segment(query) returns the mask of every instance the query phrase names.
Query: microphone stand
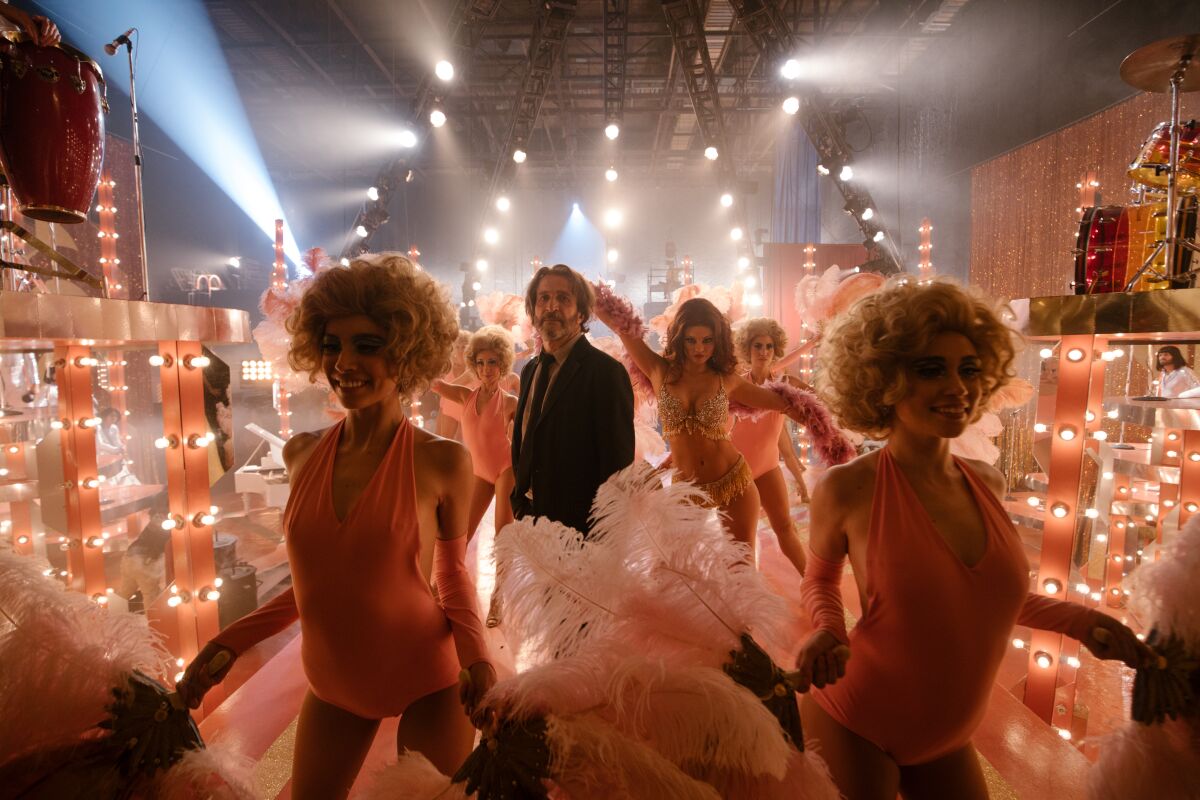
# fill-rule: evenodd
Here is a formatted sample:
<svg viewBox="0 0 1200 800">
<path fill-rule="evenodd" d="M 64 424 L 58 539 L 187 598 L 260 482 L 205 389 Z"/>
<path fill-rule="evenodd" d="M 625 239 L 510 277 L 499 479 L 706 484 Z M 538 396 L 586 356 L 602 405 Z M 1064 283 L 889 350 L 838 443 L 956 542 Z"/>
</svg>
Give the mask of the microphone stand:
<svg viewBox="0 0 1200 800">
<path fill-rule="evenodd" d="M 148 266 L 142 176 L 143 162 L 139 139 L 139 118 L 136 98 L 135 71 L 131 39 L 123 34 L 117 41 L 126 47 L 130 80 L 130 94 L 132 121 L 132 133 L 134 157 L 135 197 L 139 230 L 142 288 L 141 298 L 130 298 L 150 301 L 149 291 Z"/>
</svg>

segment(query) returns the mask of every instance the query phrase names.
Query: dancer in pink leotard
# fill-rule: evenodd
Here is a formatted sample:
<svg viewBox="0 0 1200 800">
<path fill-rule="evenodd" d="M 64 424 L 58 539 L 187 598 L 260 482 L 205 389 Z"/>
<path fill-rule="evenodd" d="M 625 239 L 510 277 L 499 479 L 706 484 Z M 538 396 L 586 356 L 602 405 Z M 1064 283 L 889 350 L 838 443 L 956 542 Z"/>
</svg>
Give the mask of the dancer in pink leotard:
<svg viewBox="0 0 1200 800">
<path fill-rule="evenodd" d="M 458 325 L 443 288 L 402 255 L 384 254 L 356 258 L 348 267 L 319 272 L 288 321 L 291 365 L 312 375 L 321 372 L 348 413 L 345 419 L 322 434 L 301 433 L 289 440 L 283 454 L 294 486 L 283 519 L 294 587 L 215 637 L 188 667 L 178 689 L 183 700 L 195 708 L 209 688 L 224 677 L 233 661 L 215 669 L 214 657 L 223 652 L 233 656 L 300 619 L 303 667 L 310 686 L 297 723 L 292 782 L 293 799 L 346 797 L 384 717 L 400 715 L 397 748 L 421 752 L 446 773 L 455 770 L 470 752 L 475 734 L 468 716 L 495 682 L 475 604 L 475 589 L 464 564 L 471 465 L 465 448 L 421 430 L 405 419 L 402 402 L 445 370 Z"/>
<path fill-rule="evenodd" d="M 1097 656 L 1142 664 L 1150 653 L 1126 626 L 1098 611 L 1029 592 L 1029 567 L 1016 531 L 999 501 L 1007 486 L 1004 476 L 986 463 L 952 458 L 948 445 L 977 417 L 990 394 L 1009 380 L 1014 351 L 1010 333 L 987 303 L 946 282 L 923 286 L 899 283 L 859 303 L 829 326 L 823 338 L 819 386 L 842 425 L 888 442 L 885 448 L 829 470 L 814 490 L 808 571 L 801 591 L 816 629 L 798 656 L 798 685 L 818 687 L 801 704 L 805 731 L 816 740 L 847 800 L 909 798 L 987 798 L 986 784 L 970 739 L 982 716 L 1014 623 L 1051 630 L 1077 638 Z M 846 555 L 852 564 L 864 611 L 858 624 L 847 637 L 839 588 Z"/>
<path fill-rule="evenodd" d="M 473 536 L 491 501 L 496 500 L 495 527 L 497 533 L 513 519 L 508 496 L 512 488 L 511 447 L 509 432 L 518 398 L 502 389 L 501 380 L 510 373 L 514 357 L 514 347 L 510 333 L 497 326 L 485 326 L 471 336 L 465 354 L 467 363 L 479 385 L 473 388 L 466 385 L 435 381 L 432 387 L 439 395 L 460 405 L 464 443 L 470 452 L 476 481 L 472 495 L 469 520 L 469 536 Z"/>
<path fill-rule="evenodd" d="M 803 502 L 809 502 L 803 476 L 804 470 L 792 448 L 792 443 L 785 428 L 785 419 L 782 413 L 771 411 L 756 419 L 738 419 L 731 432 L 732 444 L 744 455 L 759 493 L 760 501 L 783 552 L 802 576 L 805 572 L 806 562 L 803 545 L 792 521 L 787 489 L 779 463 L 781 454 L 793 475 Z M 771 318 L 760 317 L 746 320 L 735 329 L 734 346 L 740 360 L 751 367 L 742 377 L 758 386 L 772 379 L 772 365 L 786 349 L 787 337 L 780 324 Z"/>
<path fill-rule="evenodd" d="M 471 334 L 468 330 L 459 330 L 452 352 L 450 369 L 440 379 L 449 382 L 473 387 L 475 383 L 473 374 L 466 362 L 465 353 Z M 462 405 L 448 398 L 439 397 L 439 410 L 436 433 L 441 437 L 462 441 L 461 422 Z"/>
</svg>

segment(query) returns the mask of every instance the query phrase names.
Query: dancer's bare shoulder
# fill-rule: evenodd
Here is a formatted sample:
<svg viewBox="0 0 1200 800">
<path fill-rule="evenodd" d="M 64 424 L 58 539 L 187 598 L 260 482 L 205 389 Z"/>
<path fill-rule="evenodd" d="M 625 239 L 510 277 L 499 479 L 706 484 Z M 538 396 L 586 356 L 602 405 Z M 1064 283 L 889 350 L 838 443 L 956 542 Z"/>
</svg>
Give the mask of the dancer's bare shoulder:
<svg viewBox="0 0 1200 800">
<path fill-rule="evenodd" d="M 472 468 L 469 452 L 461 443 L 438 436 L 419 427 L 414 427 L 414 469 L 419 479 L 431 479 L 430 485 L 441 493 L 463 489 L 469 486 Z"/>
</svg>

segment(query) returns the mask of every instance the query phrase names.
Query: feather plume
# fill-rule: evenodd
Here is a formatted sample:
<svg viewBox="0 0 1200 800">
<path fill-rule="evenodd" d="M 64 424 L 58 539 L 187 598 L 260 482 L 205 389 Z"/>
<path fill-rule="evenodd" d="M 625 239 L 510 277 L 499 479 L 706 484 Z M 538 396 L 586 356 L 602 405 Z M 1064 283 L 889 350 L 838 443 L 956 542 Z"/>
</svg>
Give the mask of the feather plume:
<svg viewBox="0 0 1200 800">
<path fill-rule="evenodd" d="M 973 459 L 994 465 L 999 458 L 1001 452 L 992 439 L 1003 432 L 1003 422 L 993 413 L 985 411 L 977 421 L 969 425 L 961 435 L 950 440 L 950 449 L 952 454 L 961 458 Z"/>
<path fill-rule="evenodd" d="M 844 463 L 856 456 L 856 449 L 849 439 L 836 424 L 828 410 L 813 392 L 793 386 L 783 381 L 767 382 L 764 387 L 774 392 L 786 401 L 790 410 L 798 414 L 812 441 L 815 450 L 825 463 L 830 466 Z M 753 408 L 740 403 L 730 403 L 730 412 L 741 418 L 755 420 L 768 413 L 765 409 Z"/>
<path fill-rule="evenodd" d="M 829 318 L 835 317 L 847 310 L 860 299 L 880 291 L 887 281 L 884 275 L 874 272 L 853 272 L 839 281 L 833 291 L 828 302 L 828 310 Z"/>
<path fill-rule="evenodd" d="M 844 270 L 833 264 L 819 276 L 805 276 L 796 285 L 794 303 L 797 311 L 811 329 L 816 327 L 848 309 L 861 298 L 879 291 L 886 282 L 886 278 L 879 273 Z"/>
<path fill-rule="evenodd" d="M 591 714 L 571 717 L 550 716 L 547 733 L 552 752 L 551 771 L 555 781 L 572 800 L 607 800 L 611 798 L 626 798 L 630 800 L 720 800 L 720 795 L 710 786 L 686 775 L 681 769 L 649 747 L 629 737 Z"/>
<path fill-rule="evenodd" d="M 262 796 L 254 781 L 253 763 L 228 745 L 218 745 L 213 747 L 188 751 L 179 762 L 155 778 L 150 795 L 161 800 L 252 800 Z"/>
<path fill-rule="evenodd" d="M 596 305 L 613 317 L 613 329 L 618 335 L 643 338 L 646 332 L 646 326 L 640 315 L 629 300 L 614 293 L 608 285 L 601 281 L 593 284 L 596 296 Z M 618 358 L 629 374 L 634 390 L 642 397 L 654 399 L 653 385 L 649 378 L 622 346 L 621 354 Z"/>
<path fill-rule="evenodd" d="M 307 267 L 310 273 L 314 275 L 329 268 L 331 263 L 322 247 L 314 247 L 306 250 L 302 257 L 302 261 Z"/>
<path fill-rule="evenodd" d="M 467 800 L 464 783 L 452 783 L 450 776 L 443 775 L 421 752 L 407 751 L 400 755 L 397 761 L 376 772 L 363 796 L 364 800 Z"/>
<path fill-rule="evenodd" d="M 525 519 L 512 522 L 496 540 L 496 559 L 506 565 L 506 574 L 500 588 L 509 640 L 524 656 L 537 662 L 575 654 L 586 638 L 611 628 L 615 616 L 609 602 L 609 591 L 592 564 L 599 548 L 585 541 L 579 532 L 546 518 Z"/>
<path fill-rule="evenodd" d="M 1140 566 L 1130 578 L 1134 610 L 1148 622 L 1148 627 L 1157 628 L 1163 636 L 1173 634 L 1183 640 L 1188 650 L 1193 653 L 1200 653 L 1200 581 L 1196 580 L 1200 572 L 1200 516 L 1193 516 L 1166 546 L 1161 558 Z"/>
<path fill-rule="evenodd" d="M 842 795 L 833 781 L 826 764 L 809 745 L 804 752 L 791 750 L 786 772 L 782 779 L 771 775 L 756 775 L 718 770 L 707 770 L 701 777 L 720 791 L 722 797 L 740 800 L 841 800 Z"/>
<path fill-rule="evenodd" d="M 1087 792 L 1088 800 L 1121 800 L 1144 797 L 1175 798 L 1179 800 L 1200 800 L 1200 754 L 1198 721 L 1194 718 L 1169 721 L 1160 725 L 1144 725 L 1131 723 L 1098 741 L 1099 759 L 1089 770 Z"/>
<path fill-rule="evenodd" d="M 1007 383 L 993 392 L 989 397 L 985 407 L 986 412 L 997 413 L 1006 410 L 1023 406 L 1033 397 L 1034 387 L 1030 382 L 1021 378 L 1013 378 Z"/>
<path fill-rule="evenodd" d="M 488 325 L 498 325 L 509 331 L 519 349 L 523 349 L 532 336 L 532 324 L 525 309 L 525 299 L 519 295 L 497 291 L 476 296 L 476 306 L 481 320 Z"/>
<path fill-rule="evenodd" d="M 59 584 L 45 577 L 34 560 L 11 553 L 0 553 L 0 684 L 0 752 L 12 756 L 36 750 L 44 750 L 76 741 L 106 717 L 105 707 L 112 702 L 112 689 L 123 685 L 134 671 L 163 676 L 168 657 L 142 616 L 110 613 L 79 593 L 68 592 Z"/>
</svg>

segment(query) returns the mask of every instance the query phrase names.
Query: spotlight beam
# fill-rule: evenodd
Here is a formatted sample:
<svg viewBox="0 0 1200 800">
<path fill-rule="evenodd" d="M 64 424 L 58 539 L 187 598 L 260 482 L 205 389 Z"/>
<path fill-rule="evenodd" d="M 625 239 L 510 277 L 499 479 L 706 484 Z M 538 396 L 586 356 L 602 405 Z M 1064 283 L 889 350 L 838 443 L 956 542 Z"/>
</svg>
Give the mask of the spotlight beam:
<svg viewBox="0 0 1200 800">
<path fill-rule="evenodd" d="M 775 3 L 758 3 L 751 0 L 730 0 L 737 20 L 749 35 L 759 53 L 771 64 L 779 63 L 784 57 L 796 51 L 796 43 Z M 844 126 L 839 123 L 822 95 L 810 87 L 801 89 L 798 93 L 802 100 L 802 113 L 797 115 L 820 159 L 826 165 L 849 165 L 854 155 L 845 138 Z M 904 270 L 895 241 L 877 220 L 867 220 L 856 214 L 856 219 L 865 238 L 864 244 L 871 258 L 881 258 L 889 273 Z M 847 206 L 862 209 L 879 207 L 860 181 L 834 180 L 835 184 L 846 200 Z M 884 237 L 876 238 L 881 231 Z"/>
</svg>

